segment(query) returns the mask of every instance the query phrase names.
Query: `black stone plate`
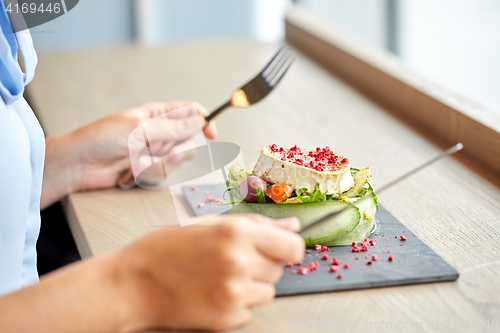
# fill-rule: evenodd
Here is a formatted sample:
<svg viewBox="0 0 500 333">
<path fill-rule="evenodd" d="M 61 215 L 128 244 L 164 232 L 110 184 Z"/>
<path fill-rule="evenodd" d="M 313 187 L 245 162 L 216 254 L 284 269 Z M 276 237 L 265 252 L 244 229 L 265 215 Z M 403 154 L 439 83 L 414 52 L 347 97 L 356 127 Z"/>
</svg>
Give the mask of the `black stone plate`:
<svg viewBox="0 0 500 333">
<path fill-rule="evenodd" d="M 458 279 L 459 273 L 400 222 L 379 203 L 379 210 L 376 215 L 377 223 L 376 231 L 369 238 L 376 240 L 376 246 L 369 246 L 369 252 L 352 252 L 352 247 L 331 247 L 327 253 L 310 249 L 306 254 L 301 266 L 286 267 L 282 278 L 276 285 L 276 296 L 282 296 L 383 287 L 436 282 L 453 281 Z M 207 197 L 222 198 L 226 187 L 222 184 L 214 185 L 199 185 L 197 191 L 193 191 L 190 187 L 183 187 L 184 197 L 196 216 L 212 213 L 225 213 L 230 209 L 230 205 L 215 207 L 213 202 L 206 205 L 202 208 L 197 208 L 198 202 L 204 202 Z M 319 262 L 319 268 L 305 276 L 297 273 L 299 267 L 306 267 L 313 261 Z M 333 256 L 340 260 L 338 272 L 330 272 L 330 260 Z M 328 254 L 329 260 L 321 260 L 322 254 Z M 371 255 L 376 255 L 379 260 L 373 261 Z M 406 237 L 406 241 L 400 241 L 401 234 Z M 351 268 L 343 268 L 346 263 L 350 264 Z M 389 255 L 394 258 L 392 262 L 388 261 Z M 368 265 L 368 260 L 372 260 L 372 264 Z M 211 195 L 207 195 L 206 191 L 210 191 Z"/>
</svg>

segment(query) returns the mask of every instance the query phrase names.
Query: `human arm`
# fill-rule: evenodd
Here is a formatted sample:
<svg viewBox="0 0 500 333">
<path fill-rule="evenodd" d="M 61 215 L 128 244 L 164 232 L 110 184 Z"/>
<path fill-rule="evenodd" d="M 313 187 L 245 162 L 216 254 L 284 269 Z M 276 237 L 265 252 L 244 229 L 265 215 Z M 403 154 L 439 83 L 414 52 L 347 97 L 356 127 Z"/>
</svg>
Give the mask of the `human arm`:
<svg viewBox="0 0 500 333">
<path fill-rule="evenodd" d="M 166 228 L 153 232 L 130 246 L 65 268 L 42 278 L 39 284 L 0 298 L 0 332 L 30 332 L 35 329 L 39 332 L 134 332 L 157 328 L 184 329 L 224 329 L 243 324 L 249 320 L 254 307 L 271 301 L 274 297 L 274 283 L 281 277 L 283 270 L 279 261 L 300 261 L 304 254 L 304 243 L 301 237 L 292 231 L 298 229 L 300 223 L 294 218 L 280 221 L 280 227 L 275 225 L 276 221 L 260 216 L 253 215 L 241 216 L 234 215 L 213 217 L 206 223 L 199 223 L 185 228 Z"/>
<path fill-rule="evenodd" d="M 188 137 L 196 133 L 205 123 L 204 116 L 208 113 L 201 105 L 189 102 L 172 102 L 170 103 L 150 103 L 112 115 L 66 135 L 51 137 L 46 140 L 46 153 L 44 175 L 41 200 L 41 209 L 45 208 L 70 193 L 79 191 L 106 188 L 115 186 L 118 178 L 122 173 L 130 168 L 130 163 L 128 140 L 130 133 L 139 126 L 156 117 L 173 114 L 171 111 L 192 105 L 195 112 L 187 113 L 174 117 L 163 117 L 161 124 L 161 134 L 155 138 L 158 147 L 164 146 L 182 137 Z M 214 139 L 217 135 L 214 123 L 212 122 L 202 130 L 208 139 Z M 172 153 L 189 149 L 193 144 L 188 141 L 174 147 Z M 171 157 L 166 160 L 173 167 L 178 166 L 184 160 Z"/>
</svg>

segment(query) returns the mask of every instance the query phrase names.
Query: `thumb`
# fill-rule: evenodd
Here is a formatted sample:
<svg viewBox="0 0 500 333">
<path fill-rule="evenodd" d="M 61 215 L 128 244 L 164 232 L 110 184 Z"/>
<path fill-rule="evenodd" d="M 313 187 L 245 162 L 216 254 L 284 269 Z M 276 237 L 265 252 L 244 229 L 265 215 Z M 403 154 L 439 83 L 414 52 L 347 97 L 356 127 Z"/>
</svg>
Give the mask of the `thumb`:
<svg viewBox="0 0 500 333">
<path fill-rule="evenodd" d="M 186 139 L 191 137 L 198 132 L 202 132 L 202 125 L 200 120 L 197 115 L 193 115 L 182 119 L 169 119 L 165 126 L 162 130 L 164 133 L 165 138 L 169 141 L 178 141 Z"/>
<path fill-rule="evenodd" d="M 197 115 L 192 115 L 184 118 L 176 119 L 172 119 L 167 116 L 167 114 L 163 114 L 148 121 L 143 124 L 145 134 L 149 141 L 150 145 L 154 143 L 165 144 L 171 142 L 181 141 L 189 138 L 198 132 L 202 132 L 202 125 L 200 119 Z"/>
</svg>

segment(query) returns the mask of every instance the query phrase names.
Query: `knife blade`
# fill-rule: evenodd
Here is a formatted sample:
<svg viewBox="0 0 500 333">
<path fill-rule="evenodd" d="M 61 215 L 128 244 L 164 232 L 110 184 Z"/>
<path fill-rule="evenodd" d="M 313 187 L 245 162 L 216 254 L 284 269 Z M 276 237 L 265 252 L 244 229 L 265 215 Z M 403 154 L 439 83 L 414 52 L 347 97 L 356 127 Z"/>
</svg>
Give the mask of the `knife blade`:
<svg viewBox="0 0 500 333">
<path fill-rule="evenodd" d="M 404 180 L 434 163 L 459 151 L 464 148 L 462 143 L 458 143 L 444 151 L 428 161 L 414 168 L 407 172 L 384 185 L 377 190 L 375 194 L 379 194 L 399 183 Z M 320 225 L 337 217 L 352 206 L 350 205 L 338 211 L 330 213 L 323 217 L 308 225 L 303 227 L 298 233 L 301 235 L 303 235 L 308 231 L 319 226 Z M 369 196 L 366 196 L 359 200 L 358 199 L 358 203 L 371 197 L 371 193 Z"/>
</svg>

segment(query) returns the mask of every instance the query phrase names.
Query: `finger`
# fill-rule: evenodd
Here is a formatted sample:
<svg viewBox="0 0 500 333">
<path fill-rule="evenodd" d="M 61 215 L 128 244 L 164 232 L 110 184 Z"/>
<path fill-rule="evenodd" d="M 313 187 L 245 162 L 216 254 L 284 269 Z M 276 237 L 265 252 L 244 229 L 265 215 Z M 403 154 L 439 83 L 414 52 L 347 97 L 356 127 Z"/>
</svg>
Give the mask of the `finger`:
<svg viewBox="0 0 500 333">
<path fill-rule="evenodd" d="M 262 253 L 258 252 L 255 256 L 252 261 L 251 270 L 251 275 L 255 280 L 263 282 L 271 283 L 275 283 L 280 279 L 283 274 L 283 268 L 279 261 L 275 260 L 263 255 Z"/>
<path fill-rule="evenodd" d="M 159 156 L 164 159 L 168 163 L 179 163 L 183 161 L 192 159 L 195 155 L 196 142 L 193 140 L 186 140 L 172 147 L 171 143 L 165 143 L 160 147 L 158 146 L 151 150 L 155 151 L 155 155 Z"/>
<path fill-rule="evenodd" d="M 151 145 L 158 142 L 163 143 L 174 143 L 188 139 L 198 132 L 201 132 L 203 124 L 202 120 L 196 115 L 190 115 L 192 116 L 176 119 L 169 119 L 165 113 L 143 124 L 143 132 L 149 143 Z"/>
<path fill-rule="evenodd" d="M 203 129 L 204 136 L 211 140 L 216 139 L 218 134 L 214 120 L 207 124 L 205 118 L 208 114 L 208 111 L 204 107 L 197 103 L 195 103 L 183 107 L 176 110 L 169 111 L 166 115 L 168 119 L 173 120 L 181 121 L 184 119 L 194 118 L 198 117 L 198 123 L 196 123 L 196 131 Z"/>
<path fill-rule="evenodd" d="M 180 164 L 185 161 L 193 159 L 195 156 L 195 151 L 192 149 L 180 149 L 180 151 L 176 153 L 174 150 L 175 148 L 172 150 L 173 154 L 169 154 L 165 159 L 167 164 Z"/>
<path fill-rule="evenodd" d="M 199 104 L 194 102 L 178 101 L 174 102 L 166 103 L 164 107 L 168 109 L 167 113 L 168 119 L 180 119 L 200 114 L 204 115 L 204 113 L 207 110 Z"/>
<path fill-rule="evenodd" d="M 208 124 L 206 123 L 205 118 L 209 113 L 208 110 L 199 103 L 179 101 L 178 102 L 160 103 L 150 103 L 145 105 L 144 108 L 146 114 L 146 118 L 149 119 L 164 115 L 165 119 L 178 120 L 198 116 L 200 126 L 197 129 L 203 129 L 205 137 L 212 140 L 216 138 L 218 134 L 214 120 Z"/>
<path fill-rule="evenodd" d="M 153 185 L 165 181 L 165 173 L 171 173 L 181 166 L 177 164 L 169 164 L 168 166 L 164 163 L 161 162 L 161 158 L 153 156 L 154 163 L 151 162 L 151 156 L 144 155 L 139 158 L 138 163 L 139 165 L 134 168 L 134 170 L 144 170 L 139 174 L 135 175 L 137 181 L 144 183 Z"/>
<path fill-rule="evenodd" d="M 208 115 L 208 111 L 200 104 L 195 102 L 189 101 L 176 101 L 172 102 L 163 103 L 159 102 L 152 102 L 144 104 L 136 108 L 128 110 L 128 111 L 133 113 L 139 111 L 144 121 L 147 121 L 163 114 L 167 114 L 167 118 L 172 119 L 178 119 L 188 117 L 193 115 L 200 114 L 204 116 Z M 188 106 L 193 106 L 193 108 L 184 108 Z M 181 111 L 176 111 L 179 109 L 184 109 Z"/>
<path fill-rule="evenodd" d="M 203 128 L 203 130 L 205 137 L 211 140 L 217 139 L 218 133 L 215 122 L 216 121 L 212 120 Z"/>
<path fill-rule="evenodd" d="M 247 223 L 246 225 L 247 233 L 254 242 L 257 249 L 265 255 L 277 260 L 281 260 L 289 262 L 296 262 L 302 260 L 304 255 L 305 245 L 304 241 L 301 236 L 296 233 L 278 227 L 270 223 L 254 223 L 255 219 L 260 219 L 263 217 L 257 217 L 253 216 L 249 218 L 245 217 L 245 215 L 240 215 L 240 218 L 246 219 Z"/>
<path fill-rule="evenodd" d="M 276 292 L 274 284 L 258 281 L 253 281 L 249 283 L 247 290 L 248 290 L 245 304 L 246 303 L 250 308 L 266 304 L 272 301 L 275 297 Z"/>
<path fill-rule="evenodd" d="M 264 223 L 269 224 L 288 230 L 292 231 L 297 232 L 300 230 L 300 222 L 298 218 L 294 217 L 289 217 L 281 219 L 271 219 L 259 214 L 250 214 L 249 217 L 253 220 L 258 223 Z"/>
<path fill-rule="evenodd" d="M 163 114 L 169 113 L 172 111 L 194 104 L 193 102 L 181 101 L 175 101 L 173 102 L 169 102 L 165 103 L 159 102 L 152 102 L 144 104 L 137 109 L 141 111 L 143 116 L 146 121 L 154 118 Z M 181 113 L 175 113 L 175 112 L 168 115 L 168 116 L 173 118 L 177 115 L 183 114 Z M 196 113 L 189 110 L 185 110 L 188 116 Z M 186 117 L 185 114 L 182 118 Z"/>
<path fill-rule="evenodd" d="M 149 184 L 157 184 L 165 180 L 165 174 L 168 176 L 181 168 L 183 162 L 193 158 L 195 153 L 191 150 L 186 150 L 169 156 L 165 158 L 161 156 L 156 156 L 142 155 L 137 161 L 134 170 L 143 170 L 140 174 L 139 181 Z M 164 158 L 164 163 L 160 162 Z"/>
<path fill-rule="evenodd" d="M 216 138 L 218 134 L 215 121 L 212 121 L 207 124 L 206 120 L 205 119 L 209 114 L 209 112 L 205 107 L 198 103 L 194 103 L 195 106 L 197 111 L 200 116 L 200 121 L 202 122 L 203 130 L 205 137 L 211 140 L 217 139 Z"/>
</svg>

